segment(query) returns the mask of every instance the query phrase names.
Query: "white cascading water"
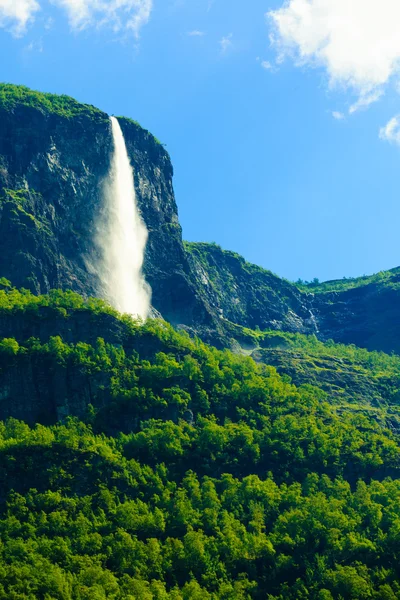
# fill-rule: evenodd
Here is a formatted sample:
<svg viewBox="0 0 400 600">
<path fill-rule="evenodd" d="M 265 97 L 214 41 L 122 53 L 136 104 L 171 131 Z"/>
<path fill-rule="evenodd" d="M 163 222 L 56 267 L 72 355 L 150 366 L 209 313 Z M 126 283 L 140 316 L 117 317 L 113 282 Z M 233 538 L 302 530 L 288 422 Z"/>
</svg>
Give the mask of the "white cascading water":
<svg viewBox="0 0 400 600">
<path fill-rule="evenodd" d="M 129 158 L 123 134 L 118 121 L 115 117 L 111 117 L 114 152 L 109 176 L 104 187 L 104 214 L 97 232 L 97 242 L 102 258 L 99 271 L 104 297 L 119 311 L 146 319 L 149 313 L 151 296 L 150 287 L 146 282 L 142 273 L 142 268 L 148 233 L 137 206 L 132 167 Z"/>
</svg>

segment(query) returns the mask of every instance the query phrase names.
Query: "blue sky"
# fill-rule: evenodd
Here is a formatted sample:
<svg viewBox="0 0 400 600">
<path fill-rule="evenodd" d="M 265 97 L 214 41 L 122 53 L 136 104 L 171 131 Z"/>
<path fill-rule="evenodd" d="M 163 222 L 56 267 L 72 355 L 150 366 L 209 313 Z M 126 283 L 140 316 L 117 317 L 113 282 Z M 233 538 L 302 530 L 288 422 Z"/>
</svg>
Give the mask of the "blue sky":
<svg viewBox="0 0 400 600">
<path fill-rule="evenodd" d="M 214 241 L 289 279 L 326 279 L 370 273 L 400 265 L 398 224 L 400 220 L 399 183 L 400 161 L 399 38 L 400 10 L 398 0 L 280 0 L 253 0 L 247 3 L 235 0 L 29 0 L 0 0 L 0 79 L 46 91 L 68 94 L 113 114 L 131 116 L 155 134 L 167 147 L 175 166 L 175 190 L 185 239 L 200 241 Z"/>
</svg>

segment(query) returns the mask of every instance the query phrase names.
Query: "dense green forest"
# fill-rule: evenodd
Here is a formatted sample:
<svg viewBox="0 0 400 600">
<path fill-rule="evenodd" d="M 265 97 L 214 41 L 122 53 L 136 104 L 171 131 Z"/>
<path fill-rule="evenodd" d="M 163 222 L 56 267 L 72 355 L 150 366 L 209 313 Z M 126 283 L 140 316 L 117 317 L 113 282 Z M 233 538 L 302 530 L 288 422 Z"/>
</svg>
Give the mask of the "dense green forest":
<svg viewBox="0 0 400 600">
<path fill-rule="evenodd" d="M 235 353 L 214 349 L 157 319 L 142 323 L 118 314 L 103 302 L 63 291 L 40 297 L 14 289 L 3 279 L 0 292 L 1 319 L 41 318 L 41 309 L 52 310 L 60 322 L 72 320 L 77 313 L 93 318 L 102 313 L 122 324 L 127 332 L 122 344 L 109 343 L 100 337 L 93 344 L 78 340 L 67 344 L 57 335 L 47 340 L 4 338 L 0 341 L 0 375 L 4 377 L 19 366 L 22 374 L 40 363 L 58 374 L 79 372 L 91 381 L 102 380 L 80 420 L 71 414 L 58 423 L 30 425 L 10 417 L 0 425 L 0 598 L 11 600 L 73 600 L 128 599 L 148 600 L 333 599 L 400 599 L 400 429 L 388 410 L 397 411 L 395 398 L 385 407 L 371 407 L 361 403 L 351 407 L 310 384 L 297 387 L 271 367 Z M 360 361 L 378 373 L 399 374 L 399 358 L 321 342 L 300 336 L 282 335 L 289 345 Z M 264 345 L 271 345 L 276 334 L 255 332 Z M 4 404 L 7 390 L 1 388 L 0 399 Z"/>
</svg>

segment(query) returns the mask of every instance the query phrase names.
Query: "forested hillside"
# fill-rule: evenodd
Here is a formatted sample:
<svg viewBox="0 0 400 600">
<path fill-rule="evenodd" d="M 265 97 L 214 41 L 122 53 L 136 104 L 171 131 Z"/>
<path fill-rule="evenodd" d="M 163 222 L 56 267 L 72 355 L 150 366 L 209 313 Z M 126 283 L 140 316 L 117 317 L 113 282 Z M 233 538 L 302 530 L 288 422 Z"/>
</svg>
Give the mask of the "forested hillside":
<svg viewBox="0 0 400 600">
<path fill-rule="evenodd" d="M 24 600 L 170 599 L 295 599 L 400 598 L 399 552 L 400 460 L 398 401 L 394 392 L 375 405 L 369 399 L 345 397 L 307 385 L 294 386 L 287 375 L 280 376 L 275 368 L 241 355 L 213 348 L 157 319 L 141 323 L 117 313 L 100 300 L 85 300 L 72 292 L 54 292 L 46 297 L 12 289 L 4 279 L 0 293 L 0 411 L 9 417 L 0 425 L 0 598 Z M 370 375 L 392 378 L 394 391 L 399 371 L 399 358 L 287 336 L 286 345 L 297 351 L 324 353 L 334 359 L 352 361 L 354 369 L 370 366 Z M 276 344 L 275 333 L 254 333 L 264 348 Z M 31 405 L 30 426 L 14 417 Z"/>
<path fill-rule="evenodd" d="M 112 156 L 117 150 L 108 114 L 67 97 L 34 92 L 22 86 L 0 84 L 0 600 L 298 600 L 400 599 L 400 355 L 399 268 L 362 278 L 327 282 L 290 282 L 212 243 L 183 243 L 172 184 L 173 168 L 164 146 L 132 119 L 118 118 L 125 166 L 123 182 L 129 182 L 131 204 L 149 232 L 143 257 L 143 273 L 152 290 L 151 319 L 144 321 L 117 313 L 104 299 L 98 253 L 99 219 L 105 205 L 105 182 L 117 177 Z M 134 254 L 119 252 L 113 254 L 113 267 L 120 266 L 120 259 Z M 104 246 L 113 245 L 105 234 Z"/>
</svg>

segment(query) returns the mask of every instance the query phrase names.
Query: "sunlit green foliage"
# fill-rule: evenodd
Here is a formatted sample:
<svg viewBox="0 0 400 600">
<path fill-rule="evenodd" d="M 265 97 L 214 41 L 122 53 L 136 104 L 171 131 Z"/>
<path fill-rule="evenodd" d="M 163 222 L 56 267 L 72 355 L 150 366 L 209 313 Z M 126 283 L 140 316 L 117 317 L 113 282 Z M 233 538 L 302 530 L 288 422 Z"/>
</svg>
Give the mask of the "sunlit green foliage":
<svg viewBox="0 0 400 600">
<path fill-rule="evenodd" d="M 400 375 L 400 356 L 396 354 L 389 355 L 383 352 L 374 351 L 370 351 L 364 348 L 360 348 L 352 344 L 347 345 L 345 344 L 335 343 L 332 339 L 322 343 L 315 335 L 306 335 L 298 333 L 292 333 L 281 331 L 253 331 L 233 324 L 229 324 L 233 335 L 243 338 L 257 347 L 264 348 L 274 348 L 302 352 L 316 356 L 328 356 L 339 359 L 345 359 L 366 369 L 373 375 L 385 374 L 387 376 L 393 374 Z"/>
<path fill-rule="evenodd" d="M 135 126 L 138 130 L 148 138 L 146 139 L 152 139 L 158 146 L 163 147 L 164 146 L 158 138 L 154 136 L 151 132 L 141 126 L 141 124 L 137 121 L 128 117 L 122 116 L 118 116 L 120 117 L 117 117 L 120 122 L 125 122 Z"/>
<path fill-rule="evenodd" d="M 82 104 L 68 96 L 45 93 L 34 91 L 24 86 L 2 83 L 0 83 L 0 108 L 10 110 L 14 109 L 17 104 L 34 108 L 47 113 L 53 113 L 63 117 L 70 118 L 80 116 L 87 116 L 93 119 L 104 120 L 108 119 L 107 115 L 91 105 Z"/>
<path fill-rule="evenodd" d="M 280 373 L 288 375 L 296 385 L 308 383 L 321 387 L 328 393 L 329 400 L 336 403 L 342 401 L 358 404 L 393 407 L 399 405 L 400 393 L 400 358 L 398 354 L 387 354 L 358 347 L 352 344 L 348 345 L 336 343 L 331 340 L 322 342 L 314 335 L 293 334 L 288 332 L 252 330 L 224 321 L 226 332 L 235 340 L 239 342 L 244 352 L 251 353 L 256 359 L 274 365 Z"/>
<path fill-rule="evenodd" d="M 400 435 L 383 411 L 372 412 L 361 407 L 345 410 L 320 390 L 308 385 L 297 387 L 271 367 L 255 363 L 251 358 L 212 348 L 156 319 L 142 324 L 127 316 L 121 317 L 99 300 L 84 300 L 76 294 L 56 291 L 40 297 L 10 288 L 8 281 L 0 281 L 0 316 L 33 315 L 44 308 L 59 311 L 60 319 L 68 319 L 77 311 L 114 315 L 126 328 L 126 344 L 109 344 L 100 337 L 94 345 L 81 341 L 68 345 L 58 335 L 45 340 L 0 339 L 0 368 L 6 372 L 17 367 L 20 373 L 37 365 L 71 376 L 77 369 L 93 383 L 92 400 L 82 421 L 69 416 L 62 424 L 31 426 L 11 418 L 0 425 L 0 599 L 23 600 L 204 600 L 293 600 L 400 599 Z M 377 354 L 371 361 L 371 370 L 398 369 L 398 358 Z M 319 352 L 321 343 L 311 338 L 284 336 L 282 341 Z M 337 350 L 367 365 L 371 353 L 338 346 Z M 258 332 L 261 342 L 275 344 L 271 334 Z M 96 393 L 95 383 L 100 376 L 102 384 Z"/>
<path fill-rule="evenodd" d="M 344 277 L 343 279 L 321 282 L 317 278 L 309 282 L 299 280 L 295 283 L 299 288 L 313 293 L 332 292 L 336 292 L 348 290 L 370 284 L 381 284 L 398 289 L 399 285 L 398 277 L 400 272 L 399 268 L 395 268 L 387 271 L 381 271 L 372 275 L 365 275 L 361 277 Z"/>
<path fill-rule="evenodd" d="M 49 294 L 36 296 L 28 290 L 24 289 L 20 290 L 11 287 L 10 282 L 2 278 L 0 281 L 0 313 L 16 314 L 20 312 L 28 312 L 33 313 L 43 307 L 50 307 L 64 311 L 80 310 L 85 310 L 97 313 L 101 312 L 111 314 L 117 317 L 118 313 L 113 309 L 103 300 L 96 298 L 85 299 L 77 293 L 70 291 L 52 290 Z"/>
<path fill-rule="evenodd" d="M 235 476 L 230 473 L 202 475 L 188 447 L 190 437 L 197 437 L 196 452 L 204 461 L 207 453 L 219 452 L 218 432 L 211 429 L 217 425 L 202 423 L 198 428 L 183 424 L 148 422 L 139 434 L 122 435 L 112 438 L 93 434 L 89 427 L 74 420 L 52 427 L 29 428 L 21 422 L 10 420 L 0 427 L 0 479 L 3 496 L 0 521 L 0 598 L 92 599 L 101 598 L 245 599 L 352 598 L 400 598 L 400 559 L 399 532 L 400 481 L 360 482 L 353 487 L 342 478 L 333 479 L 310 472 L 299 481 L 277 483 L 272 474 Z M 257 454 L 249 437 L 249 429 L 241 425 L 241 443 L 235 444 L 236 435 L 227 424 L 219 434 L 232 444 L 228 451 L 243 473 L 252 471 L 248 453 Z M 178 476 L 175 463 L 186 454 L 184 469 Z M 249 450 L 242 444 L 247 435 Z"/>
</svg>

